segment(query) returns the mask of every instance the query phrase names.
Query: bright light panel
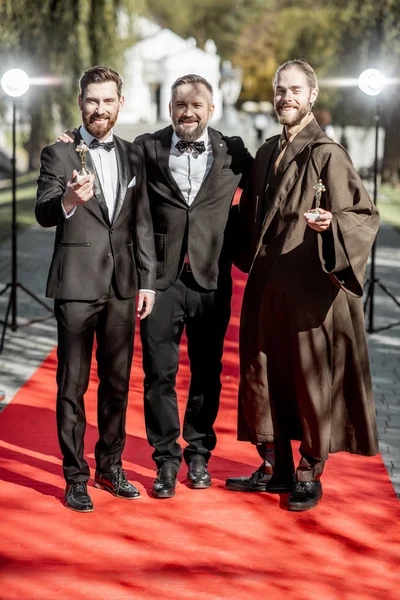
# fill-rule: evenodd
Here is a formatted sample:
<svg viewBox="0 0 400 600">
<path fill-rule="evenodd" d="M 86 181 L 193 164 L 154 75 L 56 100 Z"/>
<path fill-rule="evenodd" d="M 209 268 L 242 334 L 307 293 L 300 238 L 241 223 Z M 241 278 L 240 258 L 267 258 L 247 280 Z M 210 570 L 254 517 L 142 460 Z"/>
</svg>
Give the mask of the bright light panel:
<svg viewBox="0 0 400 600">
<path fill-rule="evenodd" d="M 370 68 L 371 69 L 367 69 L 360 74 L 358 81 L 358 85 L 361 90 L 368 95 L 373 96 L 378 95 L 383 89 L 385 85 L 385 77 L 379 70 Z"/>
<path fill-rule="evenodd" d="M 30 80 L 28 75 L 21 69 L 11 69 L 6 72 L 2 77 L 1 82 L 1 86 L 4 92 L 8 95 L 12 97 L 19 97 L 26 93 L 30 86 Z"/>
</svg>

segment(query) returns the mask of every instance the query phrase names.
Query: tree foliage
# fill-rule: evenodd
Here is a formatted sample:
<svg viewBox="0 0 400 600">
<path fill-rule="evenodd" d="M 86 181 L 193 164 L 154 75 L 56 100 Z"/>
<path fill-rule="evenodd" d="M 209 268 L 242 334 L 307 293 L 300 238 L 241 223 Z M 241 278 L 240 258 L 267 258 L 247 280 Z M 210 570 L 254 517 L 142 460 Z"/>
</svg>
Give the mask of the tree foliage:
<svg viewBox="0 0 400 600">
<path fill-rule="evenodd" d="M 157 0 L 146 0 L 147 14 L 162 26 L 169 28 L 182 37 L 194 37 L 199 47 L 203 47 L 206 39 L 213 39 L 217 46 L 218 52 L 223 58 L 231 59 L 234 53 L 241 30 L 249 16 L 259 11 L 266 0 L 187 0 L 183 2 L 179 0 L 170 0 L 165 3 L 161 3 Z M 272 3 L 267 0 L 268 4 Z"/>
<path fill-rule="evenodd" d="M 396 77 L 400 69 L 400 0 L 301 0 L 241 0 L 170 0 L 162 3 L 158 0 L 1 0 L 0 5 L 0 58 L 4 69 L 22 65 L 30 75 L 63 75 L 65 84 L 61 87 L 34 88 L 29 94 L 31 101 L 29 109 L 32 131 L 29 144 L 33 165 L 37 163 L 39 148 L 52 139 L 54 122 L 58 119 L 64 127 L 72 125 L 76 110 L 77 79 L 87 67 L 104 62 L 113 68 L 121 69 L 123 57 L 123 49 L 133 38 L 121 38 L 118 31 L 118 15 L 121 8 L 128 17 L 140 12 L 184 37 L 195 37 L 200 48 L 210 38 L 214 40 L 221 57 L 242 68 L 243 76 L 242 100 L 272 100 L 271 80 L 278 65 L 290 59 L 303 56 L 313 65 L 319 77 L 356 77 L 366 67 L 375 66 L 390 77 Z M 319 106 L 332 112 L 337 123 L 356 124 L 372 123 L 373 105 L 357 87 L 338 89 L 320 87 Z M 399 89 L 392 86 L 381 93 L 382 123 L 386 131 L 385 178 L 394 181 L 398 176 L 400 116 L 395 100 Z"/>
<path fill-rule="evenodd" d="M 298 57 L 306 58 L 315 69 L 320 79 L 337 77 L 357 79 L 359 74 L 367 67 L 379 68 L 387 77 L 396 77 L 400 69 L 400 4 L 398 0 L 304 0 L 301 4 L 292 0 L 271 2 L 266 0 L 247 20 L 240 32 L 233 62 L 242 66 L 244 77 L 242 99 L 261 100 L 272 100 L 271 81 L 277 66 L 285 61 Z M 344 124 L 364 125 L 373 123 L 374 101 L 363 94 L 356 85 L 348 88 L 326 88 L 321 84 L 318 103 L 321 109 L 330 109 L 335 121 Z M 400 87 L 391 85 L 384 90 L 379 98 L 382 109 L 381 123 L 386 132 L 383 171 L 384 180 L 394 182 L 399 181 L 400 127 L 400 113 L 396 99 Z"/>
<path fill-rule="evenodd" d="M 91 66 L 105 62 L 112 68 L 120 68 L 123 55 L 124 44 L 131 40 L 121 39 L 118 30 L 118 10 L 123 7 L 128 15 L 134 12 L 138 4 L 135 0 L 3 0 L 0 6 L 0 58 L 4 70 L 15 67 L 22 67 L 33 77 L 53 76 L 63 78 L 63 84 L 59 86 L 32 86 L 29 95 L 28 117 L 30 122 L 30 135 L 26 146 L 29 152 L 31 168 L 36 168 L 38 164 L 40 149 L 54 139 L 54 123 L 58 126 L 72 126 L 77 113 L 76 104 L 77 82 L 83 71 Z"/>
</svg>

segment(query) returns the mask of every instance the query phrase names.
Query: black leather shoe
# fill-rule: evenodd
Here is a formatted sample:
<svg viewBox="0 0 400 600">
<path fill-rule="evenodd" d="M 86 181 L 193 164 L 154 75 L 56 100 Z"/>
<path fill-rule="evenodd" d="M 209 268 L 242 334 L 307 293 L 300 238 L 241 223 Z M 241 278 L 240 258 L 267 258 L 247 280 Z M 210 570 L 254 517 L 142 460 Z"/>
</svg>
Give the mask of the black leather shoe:
<svg viewBox="0 0 400 600">
<path fill-rule="evenodd" d="M 87 491 L 87 487 L 86 483 L 80 482 L 71 484 L 67 484 L 65 494 L 65 499 L 64 503 L 66 507 L 78 512 L 90 512 L 94 510 L 93 504 L 89 495 Z"/>
<path fill-rule="evenodd" d="M 322 496 L 322 486 L 320 481 L 303 482 L 301 481 L 296 483 L 291 493 L 288 498 L 288 502 L 287 509 L 291 511 L 305 511 L 313 508 L 317 506 Z"/>
<path fill-rule="evenodd" d="M 135 499 L 140 498 L 139 490 L 126 479 L 125 472 L 119 468 L 111 472 L 112 473 L 103 474 L 96 471 L 95 478 L 94 487 L 106 490 L 117 497 L 127 499 Z"/>
<path fill-rule="evenodd" d="M 187 477 L 188 481 L 187 486 L 193 489 L 204 489 L 210 487 L 212 483 L 210 475 L 207 469 L 207 463 L 205 459 L 202 455 L 194 455 L 190 460 L 188 467 L 189 467 Z"/>
<path fill-rule="evenodd" d="M 171 467 L 163 466 L 158 470 L 157 477 L 154 482 L 151 494 L 154 498 L 164 499 L 165 498 L 172 498 L 175 494 L 176 478 L 177 476 L 175 470 Z"/>
<path fill-rule="evenodd" d="M 257 492 L 280 493 L 290 492 L 293 487 L 293 476 L 287 479 L 285 479 L 281 476 L 265 473 L 264 463 L 249 477 L 244 477 L 228 478 L 226 481 L 226 488 L 233 491 L 248 492 Z"/>
</svg>

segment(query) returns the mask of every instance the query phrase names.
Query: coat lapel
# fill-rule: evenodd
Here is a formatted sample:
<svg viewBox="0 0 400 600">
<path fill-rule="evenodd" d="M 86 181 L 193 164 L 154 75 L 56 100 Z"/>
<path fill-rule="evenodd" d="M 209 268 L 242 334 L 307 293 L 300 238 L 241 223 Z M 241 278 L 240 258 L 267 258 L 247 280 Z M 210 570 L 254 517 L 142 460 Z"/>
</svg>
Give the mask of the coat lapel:
<svg viewBox="0 0 400 600">
<path fill-rule="evenodd" d="M 315 119 L 313 119 L 310 123 L 299 132 L 288 146 L 278 167 L 278 174 L 284 173 L 294 159 L 304 148 L 321 130 Z"/>
<path fill-rule="evenodd" d="M 185 205 L 187 204 L 178 185 L 172 175 L 169 165 L 169 161 L 173 129 L 171 125 L 162 131 L 158 139 L 155 140 L 155 147 L 158 166 L 164 175 L 170 188 Z"/>
<path fill-rule="evenodd" d="M 309 125 L 302 130 L 289 146 L 279 165 L 276 177 L 279 181 L 273 203 L 268 208 L 260 231 L 258 243 L 253 262 L 261 248 L 264 235 L 271 223 L 281 203 L 285 200 L 297 181 L 302 172 L 306 167 L 310 156 L 314 140 L 321 134 L 321 130 L 314 119 Z M 274 168 L 271 163 L 268 168 Z"/>
<path fill-rule="evenodd" d="M 86 165 L 89 171 L 95 174 L 94 189 L 94 198 L 85 203 L 85 208 L 94 213 L 97 217 L 102 216 L 106 221 L 109 226 L 110 224 L 108 209 L 101 187 L 97 173 L 90 155 L 89 151 L 85 154 L 86 161 Z M 79 157 L 75 149 L 82 139 L 78 130 L 74 140 L 74 148 L 78 161 L 79 166 L 78 171 L 81 169 Z"/>
<path fill-rule="evenodd" d="M 194 200 L 193 203 L 199 203 L 203 197 L 208 195 L 208 192 L 222 168 L 224 163 L 227 152 L 227 146 L 221 134 L 212 128 L 208 128 L 208 131 L 213 153 L 213 163 Z"/>
<path fill-rule="evenodd" d="M 254 221 L 258 229 L 260 230 L 263 224 L 266 215 L 265 208 L 265 196 L 267 192 L 268 181 L 271 168 L 273 168 L 273 161 L 275 157 L 277 147 L 279 140 L 279 136 L 272 138 L 270 142 L 261 147 L 260 151 L 260 161 L 264 168 L 257 174 L 257 179 L 254 187 L 256 196 L 256 213 L 254 217 Z"/>
<path fill-rule="evenodd" d="M 119 138 L 114 136 L 115 147 L 116 151 L 117 164 L 118 168 L 118 180 L 119 178 L 117 196 L 113 222 L 115 222 L 119 215 L 124 201 L 127 190 L 129 179 L 129 167 L 127 155 L 123 147 Z"/>
</svg>

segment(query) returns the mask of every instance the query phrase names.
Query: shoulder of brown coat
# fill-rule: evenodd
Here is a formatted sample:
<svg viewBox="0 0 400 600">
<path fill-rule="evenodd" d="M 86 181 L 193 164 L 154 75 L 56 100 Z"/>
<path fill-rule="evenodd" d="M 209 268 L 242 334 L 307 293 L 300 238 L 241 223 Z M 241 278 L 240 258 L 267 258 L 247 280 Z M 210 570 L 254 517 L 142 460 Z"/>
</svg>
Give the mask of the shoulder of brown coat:
<svg viewBox="0 0 400 600">
<path fill-rule="evenodd" d="M 280 139 L 280 134 L 279 134 L 266 139 L 266 140 L 258 149 L 256 153 L 256 159 L 262 157 L 270 152 L 275 146 Z"/>
<path fill-rule="evenodd" d="M 349 164 L 354 168 L 351 158 L 346 149 L 323 132 L 321 132 L 313 141 L 311 145 L 311 155 L 313 160 L 320 165 L 320 168 L 327 163 L 329 159 L 333 157 L 336 160 L 343 162 L 343 164 Z"/>
</svg>

